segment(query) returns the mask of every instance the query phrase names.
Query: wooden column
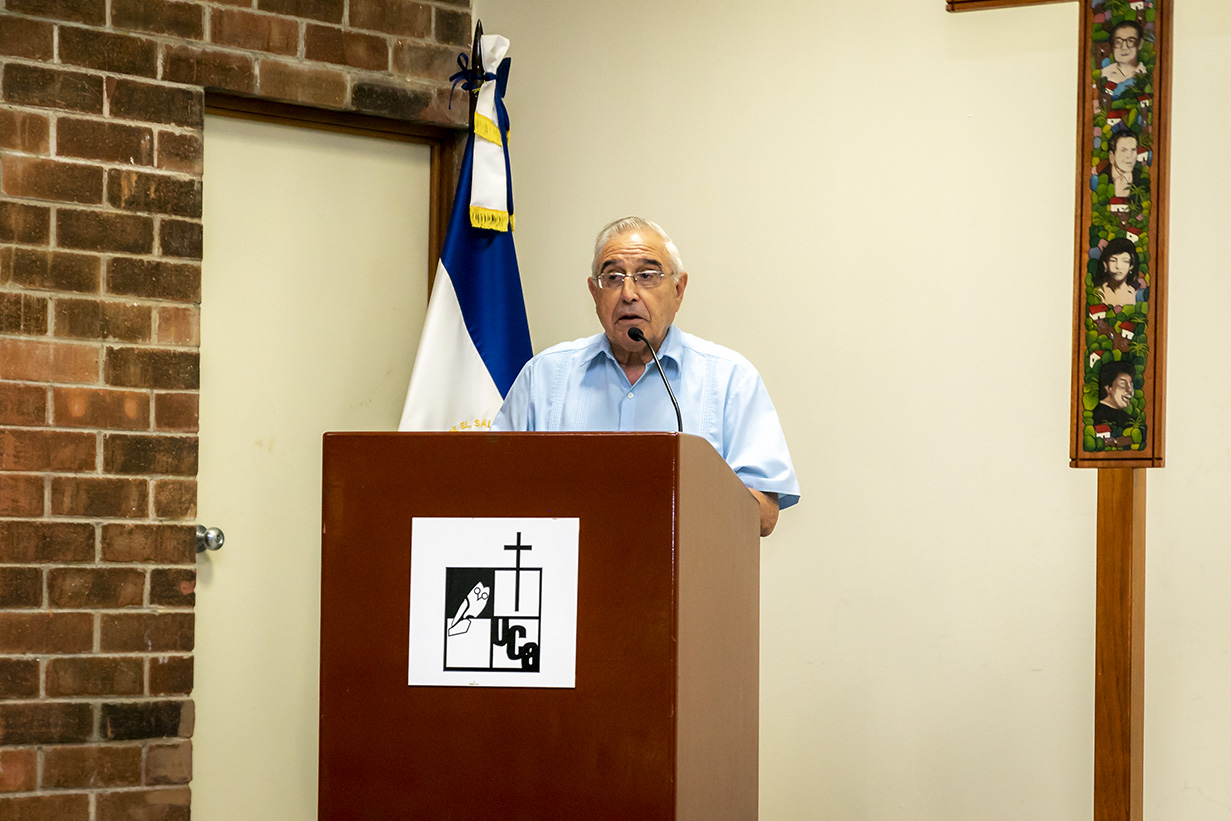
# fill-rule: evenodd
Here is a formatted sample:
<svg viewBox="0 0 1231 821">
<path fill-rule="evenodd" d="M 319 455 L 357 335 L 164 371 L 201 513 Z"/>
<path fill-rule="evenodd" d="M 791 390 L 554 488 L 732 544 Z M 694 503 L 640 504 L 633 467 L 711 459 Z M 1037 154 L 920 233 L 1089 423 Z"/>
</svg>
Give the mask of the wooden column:
<svg viewBox="0 0 1231 821">
<path fill-rule="evenodd" d="M 1141 821 L 1143 814 L 1144 632 L 1146 470 L 1130 468 L 1102 468 L 1098 472 L 1095 727 L 1094 821 Z"/>
</svg>

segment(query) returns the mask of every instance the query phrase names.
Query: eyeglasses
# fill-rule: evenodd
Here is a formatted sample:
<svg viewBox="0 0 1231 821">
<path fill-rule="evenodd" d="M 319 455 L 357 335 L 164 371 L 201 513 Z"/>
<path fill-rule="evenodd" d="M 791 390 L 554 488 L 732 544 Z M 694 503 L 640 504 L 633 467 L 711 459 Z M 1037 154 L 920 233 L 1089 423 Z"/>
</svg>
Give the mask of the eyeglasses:
<svg viewBox="0 0 1231 821">
<path fill-rule="evenodd" d="M 657 270 L 645 270 L 629 274 L 614 272 L 606 272 L 598 274 L 592 277 L 600 289 L 607 290 L 621 290 L 626 279 L 630 280 L 641 289 L 655 289 L 668 274 Z"/>
<path fill-rule="evenodd" d="M 1118 47 L 1125 47 L 1134 48 L 1138 46 L 1140 40 L 1136 37 L 1129 37 L 1125 38 L 1119 37 L 1113 38 L 1113 46 Z"/>
</svg>

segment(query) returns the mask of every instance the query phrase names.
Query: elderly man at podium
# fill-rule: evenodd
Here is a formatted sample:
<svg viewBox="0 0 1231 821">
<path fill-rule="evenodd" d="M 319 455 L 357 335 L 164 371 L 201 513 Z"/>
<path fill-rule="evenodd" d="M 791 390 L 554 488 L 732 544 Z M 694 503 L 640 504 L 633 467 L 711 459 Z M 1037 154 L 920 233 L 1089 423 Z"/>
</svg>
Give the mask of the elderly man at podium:
<svg viewBox="0 0 1231 821">
<path fill-rule="evenodd" d="M 531 358 L 515 380 L 493 425 L 493 431 L 681 431 L 706 438 L 749 489 L 760 505 L 761 536 L 768 535 L 775 528 L 779 511 L 799 501 L 799 489 L 779 419 L 757 370 L 740 354 L 681 331 L 672 324 L 689 281 L 676 246 L 661 227 L 641 217 L 626 217 L 603 227 L 597 238 L 588 286 L 604 333 L 556 345 Z"/>
</svg>

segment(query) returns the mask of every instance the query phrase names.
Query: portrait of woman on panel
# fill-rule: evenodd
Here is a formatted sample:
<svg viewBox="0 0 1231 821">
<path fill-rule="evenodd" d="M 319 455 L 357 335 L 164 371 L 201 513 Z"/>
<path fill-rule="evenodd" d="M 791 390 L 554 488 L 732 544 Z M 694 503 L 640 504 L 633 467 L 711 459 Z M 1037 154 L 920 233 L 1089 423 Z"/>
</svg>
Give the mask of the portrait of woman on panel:
<svg viewBox="0 0 1231 821">
<path fill-rule="evenodd" d="M 1109 241 L 1100 254 L 1097 270 L 1093 276 L 1093 284 L 1102 303 L 1111 307 L 1120 307 L 1138 302 L 1141 285 L 1138 278 L 1139 260 L 1134 243 L 1124 237 L 1118 237 Z"/>
</svg>

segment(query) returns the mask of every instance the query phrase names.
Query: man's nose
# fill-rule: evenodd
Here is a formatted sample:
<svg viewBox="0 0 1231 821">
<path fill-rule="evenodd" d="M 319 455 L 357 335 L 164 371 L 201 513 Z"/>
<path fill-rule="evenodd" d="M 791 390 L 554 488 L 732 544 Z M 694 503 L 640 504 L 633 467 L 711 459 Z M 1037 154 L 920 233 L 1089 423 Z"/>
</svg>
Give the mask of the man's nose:
<svg viewBox="0 0 1231 821">
<path fill-rule="evenodd" d="M 637 287 L 632 277 L 626 277 L 622 280 L 621 291 L 621 298 L 625 301 L 635 301 L 638 295 Z"/>
</svg>

